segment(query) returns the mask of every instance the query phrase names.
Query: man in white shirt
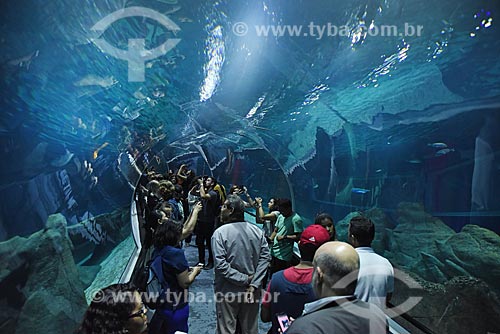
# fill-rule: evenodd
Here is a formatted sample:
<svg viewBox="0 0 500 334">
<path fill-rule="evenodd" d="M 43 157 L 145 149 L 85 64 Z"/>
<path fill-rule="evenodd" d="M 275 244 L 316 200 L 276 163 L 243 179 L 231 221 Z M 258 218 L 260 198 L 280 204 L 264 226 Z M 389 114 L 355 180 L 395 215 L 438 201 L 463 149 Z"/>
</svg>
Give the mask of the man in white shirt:
<svg viewBox="0 0 500 334">
<path fill-rule="evenodd" d="M 358 279 L 355 294 L 358 299 L 375 304 L 382 309 L 386 308 L 386 304 L 390 299 L 394 290 L 394 271 L 390 262 L 385 258 L 375 253 L 371 246 L 375 232 L 375 226 L 371 220 L 362 216 L 358 216 L 351 219 L 348 232 L 348 241 L 355 249 L 359 256 L 360 264 Z"/>
</svg>

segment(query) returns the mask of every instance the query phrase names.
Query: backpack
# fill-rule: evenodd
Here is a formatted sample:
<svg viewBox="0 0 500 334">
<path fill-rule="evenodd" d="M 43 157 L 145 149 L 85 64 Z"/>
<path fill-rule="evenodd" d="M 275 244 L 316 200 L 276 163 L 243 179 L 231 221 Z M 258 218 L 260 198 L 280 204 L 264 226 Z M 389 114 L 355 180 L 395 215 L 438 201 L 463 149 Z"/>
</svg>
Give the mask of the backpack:
<svg viewBox="0 0 500 334">
<path fill-rule="evenodd" d="M 153 260 L 151 260 L 145 268 L 148 274 L 148 279 L 145 288 L 145 296 L 143 299 L 144 304 L 151 309 L 155 309 L 159 308 L 164 305 L 167 301 L 166 296 L 169 290 L 169 283 L 165 280 L 163 272 L 163 262 L 161 256 L 157 255 Z"/>
</svg>

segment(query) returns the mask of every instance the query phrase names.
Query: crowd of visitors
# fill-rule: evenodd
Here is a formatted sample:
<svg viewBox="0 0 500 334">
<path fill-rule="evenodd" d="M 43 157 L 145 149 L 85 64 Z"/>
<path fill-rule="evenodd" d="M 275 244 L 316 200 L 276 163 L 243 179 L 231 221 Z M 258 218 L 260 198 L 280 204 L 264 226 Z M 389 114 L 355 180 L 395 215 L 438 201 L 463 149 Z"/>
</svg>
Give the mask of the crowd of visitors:
<svg viewBox="0 0 500 334">
<path fill-rule="evenodd" d="M 386 333 L 386 321 L 383 311 L 394 290 L 393 268 L 387 260 L 374 252 L 371 246 L 375 231 L 372 221 L 364 216 L 356 216 L 350 221 L 348 233 L 349 244 L 336 241 L 334 219 L 327 213 L 318 213 L 313 224 L 305 228 L 303 218 L 295 212 L 289 198 L 270 198 L 265 213 L 262 197 L 252 198 L 245 186 L 232 185 L 227 193 L 224 186 L 212 176 L 198 176 L 184 164 L 175 171 L 170 170 L 164 174 L 149 170 L 141 176 L 136 191 L 136 200 L 143 224 L 142 233 L 143 247 L 148 251 L 148 283 L 157 278 L 163 296 L 167 293 L 177 296 L 160 301 L 148 326 L 144 304 L 149 305 L 138 292 L 149 291 L 144 287 L 135 288 L 129 284 L 116 284 L 103 289 L 101 294 L 126 293 L 128 298 L 116 301 L 112 298 L 94 299 L 85 315 L 79 333 L 131 333 L 170 334 L 188 332 L 189 306 L 186 296 L 189 286 L 196 283 L 196 278 L 202 270 L 214 270 L 217 333 L 258 333 L 258 316 L 270 326 L 269 333 Z M 193 236 L 198 250 L 198 264 L 189 265 L 183 250 L 191 245 Z M 255 222 L 245 222 L 245 213 L 255 208 Z M 294 243 L 298 244 L 300 261 L 294 255 Z"/>
</svg>

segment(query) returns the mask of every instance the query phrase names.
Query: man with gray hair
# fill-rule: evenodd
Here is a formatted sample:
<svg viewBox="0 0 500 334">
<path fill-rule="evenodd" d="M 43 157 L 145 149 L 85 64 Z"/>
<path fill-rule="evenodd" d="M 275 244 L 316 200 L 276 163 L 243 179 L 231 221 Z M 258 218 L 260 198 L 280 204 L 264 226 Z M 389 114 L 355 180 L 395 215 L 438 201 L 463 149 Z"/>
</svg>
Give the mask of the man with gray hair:
<svg viewBox="0 0 500 334">
<path fill-rule="evenodd" d="M 243 334 L 258 334 L 258 318 L 260 290 L 270 259 L 270 254 L 266 237 L 260 228 L 244 220 L 244 202 L 236 195 L 229 195 L 222 206 L 220 215 L 222 224 L 214 233 L 211 240 L 214 255 L 215 273 L 214 288 L 216 299 L 217 327 L 216 332 L 220 334 L 235 334 L 237 322 Z"/>
<path fill-rule="evenodd" d="M 312 285 L 318 300 L 305 305 L 303 315 L 294 321 L 286 332 L 288 334 L 328 334 L 332 333 L 339 334 L 357 333 L 376 334 L 386 334 L 386 318 L 383 312 L 376 306 L 357 299 L 354 294 L 359 266 L 359 256 L 352 246 L 346 243 L 334 241 L 323 244 L 316 252 L 313 263 L 314 269 L 312 281 Z"/>
</svg>

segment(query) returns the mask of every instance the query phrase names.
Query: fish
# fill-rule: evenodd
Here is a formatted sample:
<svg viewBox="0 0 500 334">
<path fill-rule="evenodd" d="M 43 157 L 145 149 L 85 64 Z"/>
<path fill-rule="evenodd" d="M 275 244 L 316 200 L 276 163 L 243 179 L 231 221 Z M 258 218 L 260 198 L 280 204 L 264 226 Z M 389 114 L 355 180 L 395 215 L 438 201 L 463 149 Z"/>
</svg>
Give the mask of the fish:
<svg viewBox="0 0 500 334">
<path fill-rule="evenodd" d="M 38 57 L 39 53 L 39 49 L 25 56 L 15 59 L 8 61 L 7 64 L 12 66 L 21 67 L 26 67 L 29 71 L 29 68 L 33 60 Z"/>
<path fill-rule="evenodd" d="M 159 2 L 166 4 L 177 4 L 178 2 L 178 0 L 156 0 Z"/>
<path fill-rule="evenodd" d="M 190 23 L 194 21 L 190 18 L 186 17 L 180 17 L 179 16 L 178 21 L 184 23 Z"/>
<path fill-rule="evenodd" d="M 405 161 L 411 164 L 421 164 L 422 162 L 421 160 L 417 159 L 410 159 L 412 160 L 407 160 Z"/>
<path fill-rule="evenodd" d="M 382 169 L 378 169 L 374 172 L 377 173 L 379 173 L 383 171 Z"/>
<path fill-rule="evenodd" d="M 436 142 L 434 143 L 430 143 L 426 145 L 429 147 L 430 147 L 438 149 L 444 149 L 448 147 L 448 145 L 444 143 L 440 142 Z"/>
<path fill-rule="evenodd" d="M 106 142 L 99 147 L 93 152 L 93 158 L 94 160 L 97 159 L 99 151 L 103 149 L 104 148 L 110 144 L 107 142 Z"/>
<path fill-rule="evenodd" d="M 86 76 L 80 80 L 75 82 L 74 85 L 79 87 L 90 86 L 99 86 L 104 88 L 108 88 L 114 85 L 119 82 L 112 76 L 106 77 L 102 77 L 95 75 L 91 74 Z"/>
<path fill-rule="evenodd" d="M 141 92 L 141 87 L 140 89 L 133 93 L 133 95 L 135 98 L 140 100 L 145 99 L 148 97 Z"/>
<path fill-rule="evenodd" d="M 445 148 L 443 149 L 442 149 L 436 152 L 435 155 L 436 157 L 441 156 L 443 156 L 451 152 L 453 152 L 456 150 L 452 148 L 451 149 L 449 148 Z"/>
<path fill-rule="evenodd" d="M 267 128 L 254 125 L 252 126 L 256 129 L 270 131 L 272 131 L 271 129 Z"/>
<path fill-rule="evenodd" d="M 352 193 L 361 194 L 365 194 L 369 192 L 370 192 L 370 190 L 362 188 L 352 188 L 351 191 Z"/>
<path fill-rule="evenodd" d="M 163 15 L 167 15 L 175 13 L 179 11 L 182 7 L 180 6 L 172 6 L 174 7 L 164 12 L 163 11 Z"/>
<path fill-rule="evenodd" d="M 140 111 L 144 110 L 142 109 L 144 108 L 138 108 L 134 109 L 127 107 L 125 107 L 122 112 L 122 116 L 127 119 L 132 120 L 134 120 L 140 116 L 141 116 Z"/>
<path fill-rule="evenodd" d="M 161 98 L 165 96 L 165 93 L 159 89 L 155 89 L 152 94 L 156 98 Z"/>
</svg>

